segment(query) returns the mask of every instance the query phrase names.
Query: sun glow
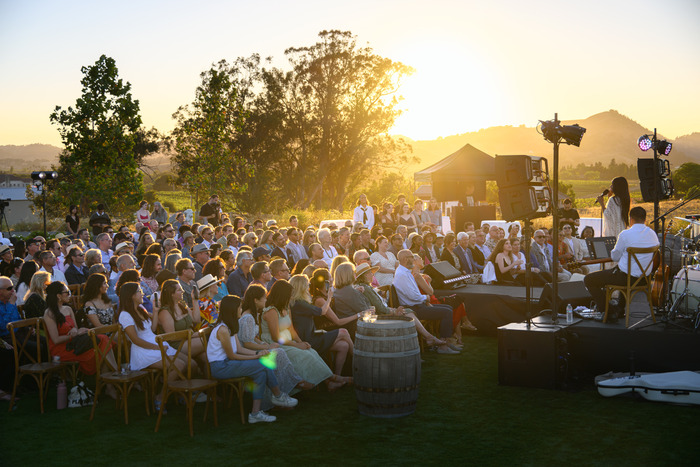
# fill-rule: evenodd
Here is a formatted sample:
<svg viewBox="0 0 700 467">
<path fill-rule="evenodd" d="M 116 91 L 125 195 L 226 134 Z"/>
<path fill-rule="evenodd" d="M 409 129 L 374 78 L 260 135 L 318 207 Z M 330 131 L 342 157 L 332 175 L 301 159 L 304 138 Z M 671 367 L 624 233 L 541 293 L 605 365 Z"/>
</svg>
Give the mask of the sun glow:
<svg viewBox="0 0 700 467">
<path fill-rule="evenodd" d="M 499 78 L 489 60 L 474 50 L 457 47 L 457 41 L 432 39 L 405 45 L 389 54 L 394 58 L 416 69 L 415 73 L 406 79 L 399 92 L 404 98 L 400 107 L 405 111 L 398 119 L 391 133 L 407 136 L 413 139 L 428 139 L 471 131 L 503 123 L 503 111 L 506 101 Z"/>
</svg>

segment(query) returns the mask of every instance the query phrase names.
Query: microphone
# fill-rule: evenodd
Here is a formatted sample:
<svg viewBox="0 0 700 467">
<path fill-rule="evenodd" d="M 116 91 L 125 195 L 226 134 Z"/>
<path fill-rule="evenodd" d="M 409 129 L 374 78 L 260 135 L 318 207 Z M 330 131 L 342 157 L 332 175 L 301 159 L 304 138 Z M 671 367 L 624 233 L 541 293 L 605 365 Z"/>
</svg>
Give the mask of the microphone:
<svg viewBox="0 0 700 467">
<path fill-rule="evenodd" d="M 605 196 L 610 192 L 608 191 L 610 190 L 606 189 L 597 197 L 600 198 L 601 198 Z"/>
</svg>

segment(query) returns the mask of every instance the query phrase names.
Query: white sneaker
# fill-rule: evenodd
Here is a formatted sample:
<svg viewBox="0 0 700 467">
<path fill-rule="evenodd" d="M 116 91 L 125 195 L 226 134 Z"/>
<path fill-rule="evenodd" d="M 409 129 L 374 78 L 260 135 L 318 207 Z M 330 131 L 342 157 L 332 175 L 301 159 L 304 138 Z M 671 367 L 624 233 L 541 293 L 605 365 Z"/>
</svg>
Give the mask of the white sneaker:
<svg viewBox="0 0 700 467">
<path fill-rule="evenodd" d="M 271 401 L 274 405 L 282 407 L 294 407 L 298 404 L 298 400 L 289 396 L 287 393 L 282 392 L 279 397 L 272 395 Z"/>
<path fill-rule="evenodd" d="M 254 414 L 251 412 L 248 417 L 248 423 L 252 424 L 260 422 L 272 422 L 276 421 L 276 417 L 267 414 L 261 410 Z"/>
</svg>

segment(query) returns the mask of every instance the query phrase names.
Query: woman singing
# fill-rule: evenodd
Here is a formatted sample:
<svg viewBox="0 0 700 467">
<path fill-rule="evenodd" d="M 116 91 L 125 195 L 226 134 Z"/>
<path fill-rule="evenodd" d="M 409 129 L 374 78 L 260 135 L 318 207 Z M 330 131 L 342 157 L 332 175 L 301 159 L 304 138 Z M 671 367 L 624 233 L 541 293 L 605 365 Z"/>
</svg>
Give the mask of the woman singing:
<svg viewBox="0 0 700 467">
<path fill-rule="evenodd" d="M 627 179 L 623 177 L 616 177 L 609 188 L 608 199 L 607 203 L 604 203 L 603 195 L 598 197 L 597 201 L 603 209 L 603 236 L 611 236 L 618 237 L 621 232 L 628 227 L 629 223 L 630 197 Z"/>
</svg>

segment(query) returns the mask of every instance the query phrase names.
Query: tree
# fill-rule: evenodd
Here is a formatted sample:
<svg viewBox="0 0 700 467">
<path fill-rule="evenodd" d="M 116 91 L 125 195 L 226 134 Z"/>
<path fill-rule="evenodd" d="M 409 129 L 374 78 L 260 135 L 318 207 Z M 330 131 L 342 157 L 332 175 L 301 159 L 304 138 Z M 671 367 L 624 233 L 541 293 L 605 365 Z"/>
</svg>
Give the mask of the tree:
<svg viewBox="0 0 700 467">
<path fill-rule="evenodd" d="M 688 162 L 681 165 L 673 174 L 672 179 L 677 196 L 685 196 L 689 195 L 700 187 L 700 164 Z"/>
<path fill-rule="evenodd" d="M 172 142 L 175 153 L 172 160 L 180 184 L 186 185 L 195 195 L 196 203 L 214 193 L 223 195 L 227 198 L 242 194 L 249 188 L 248 182 L 254 174 L 254 166 L 241 156 L 235 144 L 244 125 L 247 113 L 244 104 L 248 94 L 240 92 L 241 84 L 240 70 L 247 67 L 257 71 L 257 56 L 247 59 L 238 59 L 233 65 L 229 65 L 226 60 L 222 60 L 200 75 L 202 80 L 196 91 L 195 98 L 192 104 L 180 107 L 172 117 L 177 120 L 177 125 L 172 134 Z"/>
<path fill-rule="evenodd" d="M 65 209 L 68 204 L 79 204 L 84 214 L 95 204 L 103 201 L 111 212 L 118 214 L 132 211 L 143 195 L 142 175 L 138 170 L 145 156 L 158 150 L 157 131 L 141 129 L 142 122 L 139 112 L 139 101 L 132 98 L 130 84 L 119 78 L 115 60 L 103 54 L 93 66 L 82 67 L 82 94 L 73 107 L 63 108 L 58 105 L 50 116 L 50 121 L 57 126 L 65 148 L 59 156 L 59 165 L 56 169 L 59 175 L 58 182 L 48 188 L 47 198 L 54 210 Z"/>
<path fill-rule="evenodd" d="M 348 188 L 380 166 L 395 166 L 404 161 L 405 145 L 389 137 L 388 132 L 401 112 L 397 109 L 399 98 L 396 94 L 404 77 L 412 73 L 413 69 L 398 62 L 376 55 L 370 47 L 357 47 L 355 35 L 347 31 L 330 30 L 319 33 L 320 40 L 310 47 L 290 48 L 284 51 L 294 69 L 286 74 L 278 72 L 281 92 L 280 104 L 284 107 L 284 121 L 290 137 L 286 144 L 294 149 L 292 162 L 293 180 L 306 190 L 297 194 L 296 202 L 305 209 L 314 201 L 318 207 L 333 206 L 341 210 Z"/>
</svg>

